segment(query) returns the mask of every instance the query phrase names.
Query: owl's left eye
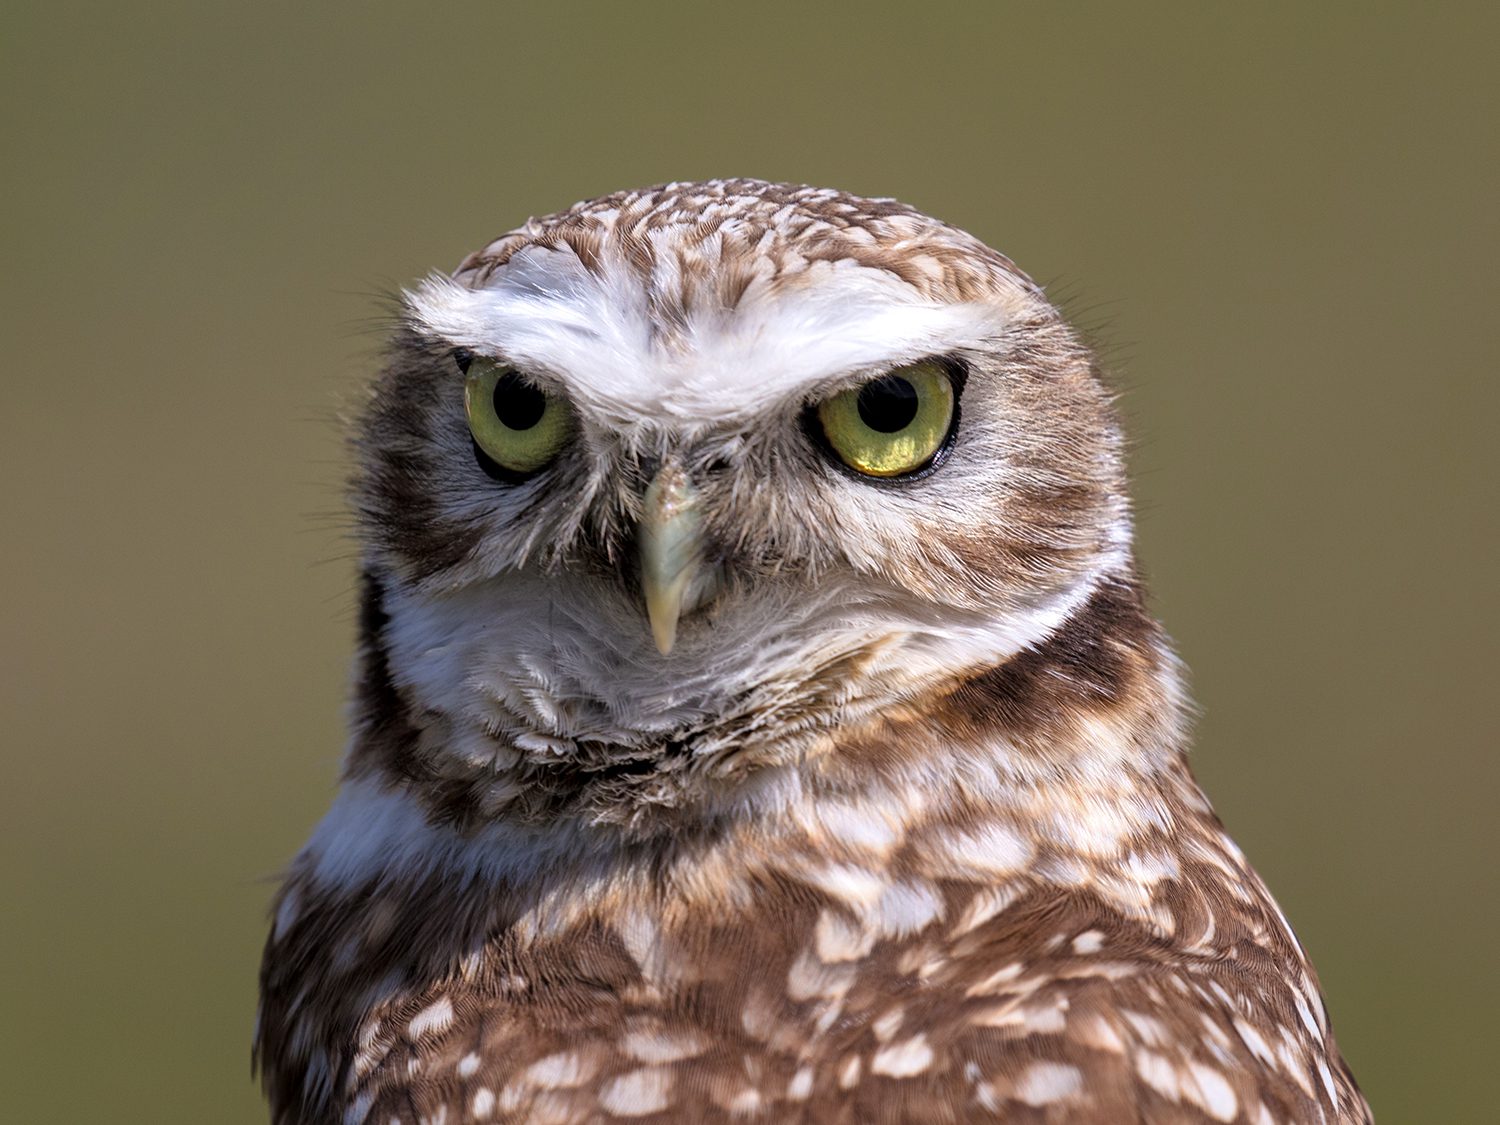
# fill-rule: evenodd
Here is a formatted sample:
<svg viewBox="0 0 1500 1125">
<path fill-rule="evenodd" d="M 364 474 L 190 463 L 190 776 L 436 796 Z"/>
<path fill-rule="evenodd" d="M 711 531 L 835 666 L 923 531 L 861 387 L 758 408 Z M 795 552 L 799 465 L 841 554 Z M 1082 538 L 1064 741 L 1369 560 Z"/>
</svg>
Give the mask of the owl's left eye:
<svg viewBox="0 0 1500 1125">
<path fill-rule="evenodd" d="M 868 477 L 891 478 L 912 475 L 933 464 L 953 429 L 957 398 L 953 377 L 942 362 L 930 360 L 901 367 L 873 380 L 830 397 L 816 407 L 816 417 L 828 447 L 850 468 Z"/>
<path fill-rule="evenodd" d="M 520 476 L 538 471 L 559 453 L 571 430 L 571 411 L 566 400 L 529 380 L 513 369 L 486 359 L 464 357 L 467 362 L 464 401 L 470 433 L 482 453 L 506 472 Z"/>
</svg>

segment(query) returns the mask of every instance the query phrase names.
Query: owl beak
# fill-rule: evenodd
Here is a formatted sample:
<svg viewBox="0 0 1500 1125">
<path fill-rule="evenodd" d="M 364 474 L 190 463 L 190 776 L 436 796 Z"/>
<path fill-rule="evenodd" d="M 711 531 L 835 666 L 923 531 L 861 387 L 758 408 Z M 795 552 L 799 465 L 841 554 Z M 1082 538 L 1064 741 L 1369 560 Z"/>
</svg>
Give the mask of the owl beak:
<svg viewBox="0 0 1500 1125">
<path fill-rule="evenodd" d="M 642 585 L 652 634 L 659 652 L 665 656 L 673 649 L 684 600 L 700 568 L 702 556 L 702 523 L 698 509 L 698 496 L 683 469 L 674 461 L 667 461 L 654 476 L 645 493 L 638 533 Z"/>
</svg>

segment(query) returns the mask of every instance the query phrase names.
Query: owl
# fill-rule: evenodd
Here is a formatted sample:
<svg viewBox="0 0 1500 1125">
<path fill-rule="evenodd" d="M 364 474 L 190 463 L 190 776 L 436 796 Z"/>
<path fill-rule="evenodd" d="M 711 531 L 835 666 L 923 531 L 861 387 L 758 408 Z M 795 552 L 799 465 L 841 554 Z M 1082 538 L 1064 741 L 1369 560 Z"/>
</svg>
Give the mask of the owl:
<svg viewBox="0 0 1500 1125">
<path fill-rule="evenodd" d="M 1269 893 L 1221 826 L 1185 763 L 1187 701 L 1172 648 L 1147 610 L 1134 564 L 1120 431 L 1091 352 L 1025 273 L 974 237 L 892 200 L 749 179 L 619 192 L 528 223 L 405 294 L 388 360 L 358 423 L 354 505 L 362 537 L 362 599 L 350 742 L 337 799 L 285 876 L 265 950 L 254 1055 L 278 1125 L 458 1125 L 471 1122 L 1239 1122 L 1369 1122 L 1371 1114 L 1335 1044 L 1313 969 Z"/>
</svg>

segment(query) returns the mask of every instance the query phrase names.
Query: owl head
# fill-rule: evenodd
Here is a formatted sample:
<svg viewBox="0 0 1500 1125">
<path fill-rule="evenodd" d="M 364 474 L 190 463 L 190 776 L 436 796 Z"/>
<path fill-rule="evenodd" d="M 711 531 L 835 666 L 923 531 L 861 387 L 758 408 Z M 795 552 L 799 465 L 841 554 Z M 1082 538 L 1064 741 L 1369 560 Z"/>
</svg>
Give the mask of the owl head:
<svg viewBox="0 0 1500 1125">
<path fill-rule="evenodd" d="M 357 496 L 388 684 L 434 727 L 424 742 L 446 772 L 483 771 L 505 800 L 524 799 L 542 777 L 587 776 L 617 794 L 630 780 L 674 775 L 682 785 L 631 788 L 635 800 L 677 801 L 686 778 L 748 774 L 804 754 L 824 730 L 1004 659 L 1056 628 L 1102 575 L 1125 564 L 1129 532 L 1117 428 L 1090 354 L 1026 275 L 973 237 L 896 202 L 741 179 L 673 185 L 604 197 L 526 224 L 407 293 L 392 355 L 360 424 Z"/>
</svg>

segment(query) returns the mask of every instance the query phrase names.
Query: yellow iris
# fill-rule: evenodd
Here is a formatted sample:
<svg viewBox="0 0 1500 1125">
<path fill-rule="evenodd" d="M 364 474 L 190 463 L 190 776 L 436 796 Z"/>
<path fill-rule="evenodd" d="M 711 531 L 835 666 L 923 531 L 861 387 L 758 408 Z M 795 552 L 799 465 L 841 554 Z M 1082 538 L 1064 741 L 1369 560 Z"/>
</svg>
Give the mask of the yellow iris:
<svg viewBox="0 0 1500 1125">
<path fill-rule="evenodd" d="M 529 474 L 545 466 L 560 451 L 570 432 L 571 412 L 565 399 L 534 384 L 509 367 L 476 357 L 471 361 L 466 375 L 464 402 L 471 434 L 482 451 L 501 468 L 516 474 Z"/>
<path fill-rule="evenodd" d="M 924 361 L 894 370 L 874 380 L 832 396 L 817 407 L 817 414 L 828 444 L 845 463 L 858 472 L 877 477 L 894 477 L 913 472 L 927 465 L 943 445 L 951 427 L 955 408 L 955 395 L 952 381 L 944 367 L 936 362 Z"/>
</svg>

